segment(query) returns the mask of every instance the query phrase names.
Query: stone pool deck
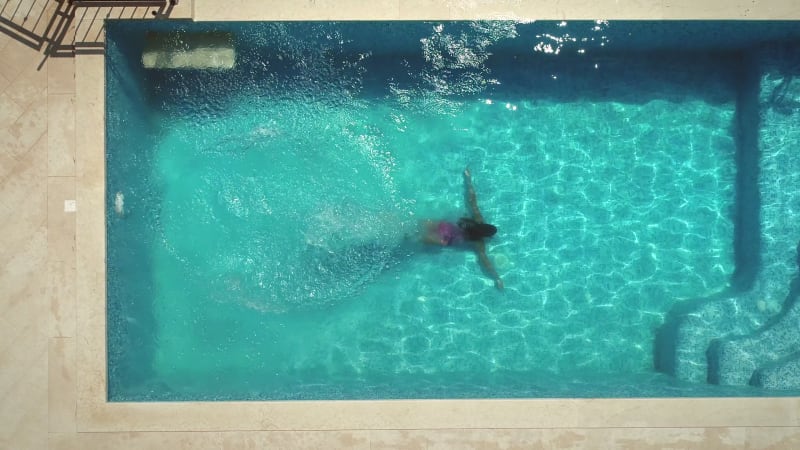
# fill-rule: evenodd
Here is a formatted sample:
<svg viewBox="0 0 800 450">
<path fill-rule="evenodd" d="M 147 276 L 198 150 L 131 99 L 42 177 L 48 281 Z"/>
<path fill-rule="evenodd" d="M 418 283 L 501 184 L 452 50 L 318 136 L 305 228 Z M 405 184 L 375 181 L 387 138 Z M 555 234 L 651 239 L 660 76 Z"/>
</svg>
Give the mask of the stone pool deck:
<svg viewBox="0 0 800 450">
<path fill-rule="evenodd" d="M 68 1 L 11 0 L 0 5 L 0 253 L 0 449 L 99 449 L 380 448 L 679 448 L 683 449 L 800 448 L 800 399 L 667 399 L 315 402 L 178 403 L 112 404 L 105 403 L 104 205 L 104 86 L 102 45 L 104 17 L 152 17 L 152 11 L 195 20 L 424 19 L 524 18 L 529 19 L 687 19 L 800 19 L 800 10 L 792 0 L 752 1 L 594 1 L 384 0 L 251 1 L 183 0 L 171 10 L 142 6 L 112 7 L 76 7 L 74 20 L 63 20 Z M 80 54 L 73 57 L 70 46 L 74 43 Z"/>
</svg>

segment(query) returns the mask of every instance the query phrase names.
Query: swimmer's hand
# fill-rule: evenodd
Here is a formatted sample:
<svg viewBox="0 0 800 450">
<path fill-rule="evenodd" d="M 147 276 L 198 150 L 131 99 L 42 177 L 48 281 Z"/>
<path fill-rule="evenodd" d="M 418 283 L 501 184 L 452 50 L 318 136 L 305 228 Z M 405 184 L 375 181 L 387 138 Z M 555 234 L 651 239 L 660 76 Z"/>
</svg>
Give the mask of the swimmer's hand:
<svg viewBox="0 0 800 450">
<path fill-rule="evenodd" d="M 468 179 L 472 178 L 471 177 L 471 174 L 469 169 L 467 166 L 464 171 L 464 176 Z"/>
<path fill-rule="evenodd" d="M 503 291 L 504 289 L 504 284 L 502 280 L 498 278 L 498 279 L 495 280 L 495 285 L 498 290 Z"/>
</svg>

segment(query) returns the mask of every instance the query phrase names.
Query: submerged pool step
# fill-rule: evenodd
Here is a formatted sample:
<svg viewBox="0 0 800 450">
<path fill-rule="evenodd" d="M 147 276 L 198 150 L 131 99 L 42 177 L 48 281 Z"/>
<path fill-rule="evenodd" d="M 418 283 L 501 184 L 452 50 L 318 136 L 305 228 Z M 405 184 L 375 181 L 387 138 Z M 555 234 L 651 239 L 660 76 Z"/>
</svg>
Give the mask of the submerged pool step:
<svg viewBox="0 0 800 450">
<path fill-rule="evenodd" d="M 767 365 L 756 371 L 750 381 L 751 385 L 768 389 L 787 390 L 800 389 L 800 351 Z"/>
<path fill-rule="evenodd" d="M 715 341 L 708 350 L 709 370 L 709 381 L 716 384 L 729 385 L 744 385 L 748 384 L 756 371 L 800 350 L 800 334 L 797 329 L 800 324 L 800 303 L 796 303 L 797 292 L 792 292 L 786 302 L 792 305 L 783 314 L 776 318 L 774 322 L 752 334 Z"/>
<path fill-rule="evenodd" d="M 758 311 L 755 305 L 754 293 L 746 293 L 739 296 L 723 292 L 704 299 L 698 299 L 677 305 L 669 314 L 664 325 L 658 332 L 656 342 L 656 366 L 658 370 L 668 373 L 682 380 L 694 382 L 705 382 L 710 379 L 708 353 L 709 346 L 716 340 L 732 336 L 748 334 L 756 330 L 759 324 L 767 320 L 769 313 Z M 748 310 L 751 304 L 753 310 Z"/>
<path fill-rule="evenodd" d="M 762 311 L 773 313 L 774 317 L 763 327 L 753 332 L 720 339 L 708 349 L 709 381 L 723 385 L 770 384 L 769 376 L 791 369 L 791 364 L 785 367 L 781 361 L 800 350 L 800 275 L 800 255 L 797 240 L 800 235 L 800 222 L 796 208 L 800 195 L 795 187 L 800 185 L 800 158 L 795 149 L 800 133 L 796 126 L 797 120 L 792 112 L 800 98 L 800 80 L 794 75 L 798 70 L 797 66 L 782 67 L 762 60 L 762 77 L 760 99 L 760 148 L 761 152 L 759 186 L 761 197 L 760 219 L 762 232 L 762 266 L 752 302 Z M 783 384 L 800 388 L 800 384 L 796 378 Z"/>
<path fill-rule="evenodd" d="M 800 232 L 800 222 L 796 207 L 800 194 L 794 187 L 800 185 L 800 158 L 794 147 L 800 136 L 792 110 L 800 99 L 800 77 L 795 76 L 796 66 L 782 67 L 763 55 L 759 63 L 748 67 L 757 67 L 758 78 L 744 77 L 737 103 L 739 145 L 737 167 L 742 178 L 759 180 L 757 186 L 750 182 L 738 184 L 737 202 L 751 209 L 738 209 L 739 216 L 759 219 L 750 223 L 739 222 L 737 231 L 739 267 L 736 275 L 748 275 L 747 269 L 759 269 L 744 279 L 754 282 L 742 282 L 734 275 L 734 289 L 730 293 L 676 304 L 656 338 L 656 368 L 683 380 L 741 386 L 750 385 L 765 386 L 784 366 L 775 362 L 800 350 L 800 305 L 796 304 L 800 282 L 797 278 L 798 258 L 795 248 Z"/>
<path fill-rule="evenodd" d="M 144 50 L 142 56 L 142 65 L 148 69 L 211 69 L 224 70 L 234 68 L 236 54 L 233 34 L 228 32 L 210 32 L 196 33 L 174 32 L 150 32 L 147 36 Z"/>
</svg>

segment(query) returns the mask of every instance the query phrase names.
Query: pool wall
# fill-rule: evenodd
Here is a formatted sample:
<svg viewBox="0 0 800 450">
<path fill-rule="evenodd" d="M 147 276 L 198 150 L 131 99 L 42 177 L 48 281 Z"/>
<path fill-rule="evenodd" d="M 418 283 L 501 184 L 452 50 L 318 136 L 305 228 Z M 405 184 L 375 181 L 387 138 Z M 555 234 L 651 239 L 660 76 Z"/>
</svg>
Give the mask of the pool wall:
<svg viewBox="0 0 800 450">
<path fill-rule="evenodd" d="M 155 147 L 154 137 L 158 126 L 150 116 L 143 87 L 144 71 L 141 64 L 135 64 L 141 54 L 140 41 L 108 38 L 106 55 L 121 53 L 129 56 L 119 59 L 122 63 L 106 73 L 105 84 L 116 93 L 112 102 L 106 103 L 106 120 L 109 126 L 127 130 L 137 130 L 137 133 L 111 134 L 106 135 L 106 147 L 121 150 L 114 152 L 106 152 L 106 219 L 115 225 L 107 228 L 107 296 L 112 306 L 108 308 L 108 331 L 107 336 L 109 367 L 109 392 L 117 392 L 130 385 L 139 385 L 152 376 L 151 365 L 138 362 L 153 360 L 156 330 L 152 304 L 153 292 L 153 271 L 150 252 L 151 240 L 137 231 L 136 217 L 141 216 L 148 205 L 158 204 L 159 188 L 147 181 L 149 158 Z M 140 293 L 135 293 L 121 285 L 114 273 L 124 273 Z M 128 193 L 127 200 L 117 198 L 117 193 Z M 131 192 L 137 193 L 138 203 L 132 200 Z"/>
<path fill-rule="evenodd" d="M 729 290 L 712 297 L 676 304 L 656 338 L 656 367 L 683 380 L 725 385 L 771 386 L 778 389 L 796 389 L 800 384 L 796 353 L 800 342 L 800 333 L 797 329 L 798 264 L 797 241 L 800 236 L 800 225 L 797 215 L 800 199 L 794 186 L 798 186 L 797 172 L 800 168 L 796 149 L 791 148 L 796 131 L 786 122 L 791 115 L 787 102 L 795 102 L 800 85 L 796 78 L 800 71 L 797 51 L 779 46 L 768 49 L 757 49 L 757 53 L 743 55 L 743 69 L 737 103 L 737 149 L 736 270 Z M 777 62 L 776 56 L 784 58 L 782 62 Z"/>
<path fill-rule="evenodd" d="M 63 446 L 103 442 L 146 442 L 183 440 L 197 446 L 222 441 L 214 431 L 252 430 L 248 433 L 229 433 L 225 442 L 268 442 L 279 437 L 275 434 L 256 434 L 256 430 L 346 430 L 332 435 L 290 434 L 296 439 L 350 438 L 365 448 L 363 439 L 387 444 L 414 437 L 441 442 L 495 442 L 502 440 L 557 443 L 565 446 L 574 440 L 626 444 L 631 441 L 668 443 L 703 448 L 715 438 L 718 447 L 739 448 L 746 443 L 759 447 L 797 442 L 798 412 L 800 408 L 797 398 L 708 399 L 457 401 L 192 403 L 113 404 L 106 402 L 105 315 L 104 181 L 103 164 L 103 56 L 85 54 L 76 60 L 77 123 L 97 123 L 76 135 L 77 161 L 77 192 L 81 208 L 77 216 L 76 242 L 78 263 L 82 269 L 76 272 L 77 310 L 76 360 L 66 368 L 74 374 L 73 397 L 77 410 L 72 432 L 53 437 L 52 443 Z M 265 10 L 261 3 L 229 5 L 224 3 L 195 1 L 195 17 L 201 19 L 382 19 L 479 18 L 510 14 L 516 17 L 560 18 L 564 17 L 595 18 L 598 14 L 623 18 L 799 18 L 795 5 L 785 2 L 764 2 L 747 9 L 722 3 L 698 6 L 696 2 L 653 6 L 638 4 L 547 6 L 525 2 L 492 7 L 455 8 L 439 3 L 423 7 L 404 2 L 375 3 L 371 9 L 349 4 L 321 5 L 314 9 L 292 8 Z M 169 431 L 147 436 L 131 431 Z M 53 393 L 60 399 L 69 394 L 69 389 Z M 174 431 L 205 431 L 197 434 L 178 434 Z M 418 430 L 408 433 L 393 434 L 394 430 Z M 531 429 L 554 428 L 541 433 Z M 109 434 L 95 433 L 102 431 L 122 432 Z M 519 429 L 498 431 L 502 427 Z"/>
</svg>

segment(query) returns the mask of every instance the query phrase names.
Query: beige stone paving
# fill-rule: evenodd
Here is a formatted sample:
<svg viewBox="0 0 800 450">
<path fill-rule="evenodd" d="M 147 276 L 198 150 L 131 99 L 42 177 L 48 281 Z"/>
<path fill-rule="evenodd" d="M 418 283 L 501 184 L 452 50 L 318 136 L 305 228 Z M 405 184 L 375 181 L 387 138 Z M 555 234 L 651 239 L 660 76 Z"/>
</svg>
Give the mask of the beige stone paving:
<svg viewBox="0 0 800 450">
<path fill-rule="evenodd" d="M 35 38 L 48 32 L 89 45 L 102 40 L 102 17 L 146 17 L 152 10 L 141 7 L 87 9 L 60 29 L 57 14 L 66 3 L 40 0 L 0 1 L 0 28 L 17 33 L 15 39 L 0 31 L 0 449 L 171 449 L 352 448 L 361 449 L 540 448 L 678 448 L 683 449 L 800 448 L 800 401 L 793 399 L 632 400 L 436 402 L 318 402 L 194 404 L 105 404 L 104 344 L 103 101 L 102 55 L 44 58 L 49 43 Z M 800 18 L 793 1 L 601 1 L 445 0 L 305 1 L 183 0 L 171 17 L 272 19 L 378 19 L 512 17 L 527 18 L 741 18 Z"/>
</svg>

